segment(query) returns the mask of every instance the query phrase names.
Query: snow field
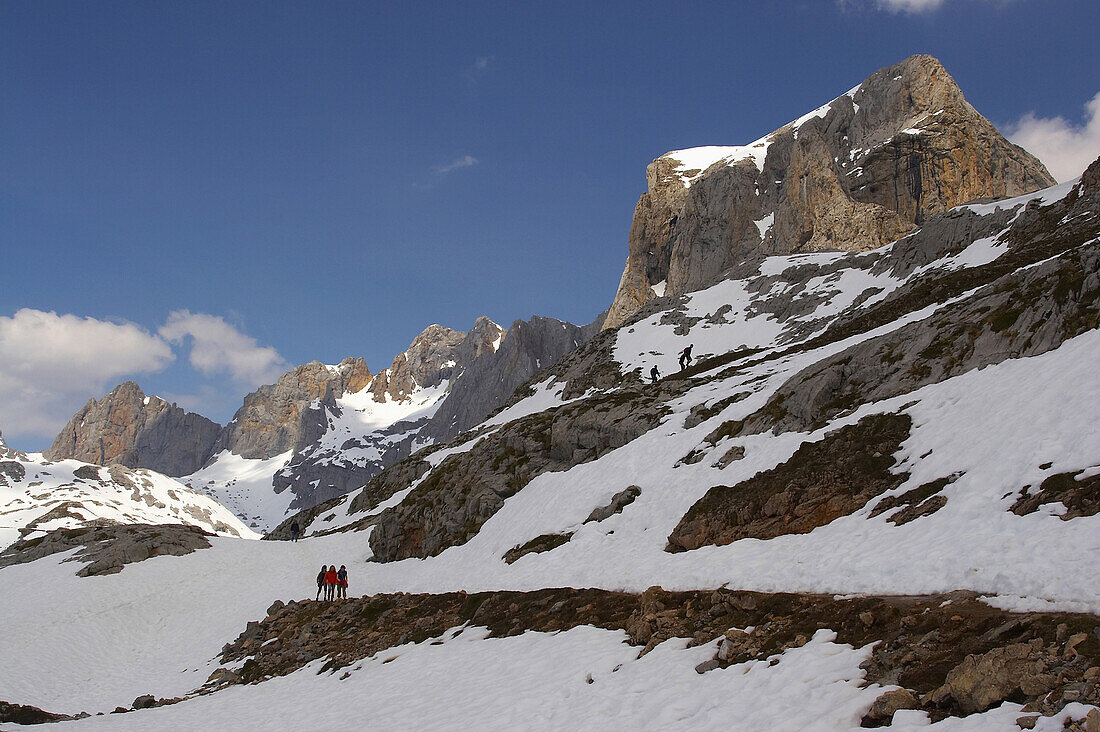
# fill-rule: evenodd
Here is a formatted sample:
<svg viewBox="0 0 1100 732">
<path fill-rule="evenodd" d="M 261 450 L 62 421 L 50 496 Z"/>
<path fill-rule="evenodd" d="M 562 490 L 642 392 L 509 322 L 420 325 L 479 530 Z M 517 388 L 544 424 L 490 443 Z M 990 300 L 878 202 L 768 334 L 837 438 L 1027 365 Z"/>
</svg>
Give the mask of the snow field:
<svg viewBox="0 0 1100 732">
<path fill-rule="evenodd" d="M 61 561 L 72 553 L 54 555 L 29 564 L 14 565 L 0 570 L 0 610 L 4 631 L 0 636 L 0 697 L 62 713 L 109 711 L 119 705 L 128 707 L 136 696 L 149 692 L 163 698 L 184 695 L 202 684 L 218 664 L 211 663 L 225 643 L 237 637 L 248 621 L 262 619 L 274 599 L 302 599 L 315 596 L 314 578 L 321 564 L 349 565 L 351 591 L 363 591 L 354 560 L 363 555 L 357 546 L 362 536 L 340 536 L 295 543 L 212 538 L 212 547 L 180 557 L 162 556 L 125 566 L 121 573 L 83 578 L 74 575 L 84 563 Z"/>
<path fill-rule="evenodd" d="M 232 511 L 243 521 L 262 533 L 268 532 L 284 519 L 295 496 L 289 490 L 277 495 L 272 488 L 272 481 L 275 474 L 289 463 L 293 452 L 288 451 L 268 459 L 247 459 L 223 449 L 210 464 L 196 472 L 178 479 L 195 490 L 210 496 Z"/>
<path fill-rule="evenodd" d="M 215 718 L 226 728 L 269 730 L 316 726 L 327 729 L 361 729 L 363 725 L 384 729 L 575 729 L 579 730 L 634 729 L 690 730 L 719 728 L 811 730 L 858 729 L 860 718 L 882 688 L 858 688 L 864 674 L 858 667 L 869 651 L 834 643 L 835 634 L 822 630 L 805 646 L 776 657 L 777 662 L 755 661 L 699 675 L 694 667 L 714 655 L 714 643 L 687 649 L 683 640 L 669 640 L 638 659 L 638 649 L 627 645 L 625 633 L 582 626 L 555 634 L 530 632 L 511 638 L 487 638 L 485 629 L 470 628 L 457 635 L 446 633 L 442 645 L 410 644 L 385 651 L 354 665 L 349 678 L 339 681 L 330 673 L 317 676 L 318 662 L 287 676 L 255 686 L 238 687 L 176 705 L 116 717 L 83 719 L 75 729 L 195 729 Z"/>
<path fill-rule="evenodd" d="M 218 502 L 172 478 L 147 470 L 127 471 L 126 475 L 135 485 L 113 481 L 109 469 L 74 460 L 46 461 L 39 453 L 28 454 L 18 453 L 20 459 L 13 460 L 23 467 L 25 474 L 21 481 L 9 476 L 6 484 L 0 484 L 0 551 L 19 538 L 20 530 L 56 508 L 65 505 L 69 514 L 35 525 L 43 534 L 58 528 L 74 528 L 97 518 L 123 523 L 186 523 L 220 534 L 256 539 L 258 535 Z M 78 478 L 74 473 L 82 468 L 92 468 L 100 480 Z"/>
</svg>

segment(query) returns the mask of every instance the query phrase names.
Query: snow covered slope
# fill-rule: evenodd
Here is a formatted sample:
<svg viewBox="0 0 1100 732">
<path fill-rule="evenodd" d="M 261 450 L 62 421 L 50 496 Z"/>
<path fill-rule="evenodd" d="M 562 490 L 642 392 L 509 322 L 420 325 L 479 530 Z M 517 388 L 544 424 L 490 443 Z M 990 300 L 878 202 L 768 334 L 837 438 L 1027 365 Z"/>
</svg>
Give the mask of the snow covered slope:
<svg viewBox="0 0 1100 732">
<path fill-rule="evenodd" d="M 96 521 L 154 524 L 180 523 L 194 525 L 219 535 L 258 539 L 257 534 L 241 523 L 234 514 L 214 500 L 190 489 L 176 480 L 149 470 L 135 470 L 120 466 L 101 467 L 74 460 L 48 461 L 38 453 L 29 454 L 8 449 L 0 441 L 0 550 L 22 536 L 31 537 L 60 528 L 72 528 Z"/>
</svg>

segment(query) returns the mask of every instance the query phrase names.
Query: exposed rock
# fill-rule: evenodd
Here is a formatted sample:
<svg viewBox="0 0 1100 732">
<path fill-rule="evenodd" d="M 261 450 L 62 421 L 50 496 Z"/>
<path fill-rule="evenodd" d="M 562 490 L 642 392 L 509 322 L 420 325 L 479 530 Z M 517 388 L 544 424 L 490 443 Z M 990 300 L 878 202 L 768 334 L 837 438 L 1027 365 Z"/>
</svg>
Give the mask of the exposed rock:
<svg viewBox="0 0 1100 732">
<path fill-rule="evenodd" d="M 55 439 L 52 446 L 45 454 L 48 459 L 57 460 L 71 458 L 100 465 L 116 463 L 135 468 L 139 467 L 152 469 L 167 475 L 177 476 L 191 473 L 203 465 L 221 429 L 219 425 L 197 414 L 188 412 L 155 396 L 147 397 L 135 382 L 129 381 L 118 386 L 100 400 L 91 399 L 72 418 Z"/>
<path fill-rule="evenodd" d="M 535 477 L 547 471 L 559 471 L 595 459 L 609 451 L 621 447 L 652 428 L 667 411 L 658 392 L 621 392 L 584 399 L 514 421 L 478 441 L 471 449 L 446 457 L 400 504 L 380 514 L 369 539 L 376 561 L 393 561 L 409 557 L 434 556 L 450 546 L 464 543 L 511 497 Z"/>
<path fill-rule="evenodd" d="M 9 703 L 5 701 L 0 701 L 0 722 L 10 722 L 21 725 L 35 725 L 70 720 L 78 718 L 69 715 L 46 712 L 34 706 Z"/>
<path fill-rule="evenodd" d="M 919 709 L 921 705 L 919 701 L 913 693 L 906 689 L 897 689 L 885 692 L 876 699 L 862 721 L 861 726 L 865 727 L 884 726 L 890 723 L 896 711 L 904 709 Z"/>
<path fill-rule="evenodd" d="M 1005 700 L 1012 700 L 1013 695 L 1035 696 L 1046 693 L 1055 683 L 1043 681 L 1048 664 L 1040 651 L 1025 642 L 994 649 L 984 654 L 967 656 L 965 660 L 948 673 L 945 683 L 932 694 L 932 701 L 941 705 L 949 698 L 955 701 L 965 715 L 983 711 Z"/>
<path fill-rule="evenodd" d="M 1024 710 L 1053 716 L 1068 702 L 1066 695 L 1090 702 L 1096 692 L 1087 690 L 1081 674 L 1100 656 L 1100 645 L 1091 641 L 1082 647 L 1082 663 L 1066 663 L 1050 652 L 1058 623 L 1068 623 L 1074 632 L 1097 625 L 1096 616 L 1047 613 L 1014 614 L 988 606 L 969 593 L 919 597 L 866 597 L 838 599 L 828 595 L 770 594 L 720 589 L 670 593 L 656 586 L 640 594 L 591 589 L 554 588 L 527 592 L 506 591 L 467 593 L 377 595 L 332 603 L 300 602 L 276 603 L 262 622 L 250 622 L 238 638 L 223 649 L 221 663 L 241 666 L 239 674 L 221 668 L 212 675 L 207 689 L 286 675 L 317 659 L 325 659 L 321 670 L 358 670 L 357 661 L 404 643 L 447 643 L 447 632 L 467 625 L 486 627 L 491 637 L 515 636 L 527 631 L 554 632 L 584 625 L 627 632 L 628 641 L 646 653 L 670 638 L 685 638 L 693 647 L 718 642 L 714 657 L 700 664 L 700 672 L 750 661 L 761 661 L 803 645 L 822 628 L 836 633 L 836 642 L 872 649 L 862 667 L 867 683 L 902 687 L 882 694 L 863 721 L 865 726 L 885 725 L 898 709 L 921 708 L 934 720 L 967 714 L 959 699 L 973 703 L 984 684 L 970 685 L 968 667 L 987 669 L 998 681 L 1024 647 L 1023 658 L 1034 658 L 1062 680 L 1052 692 L 1038 674 L 1023 673 L 1024 682 L 1006 693 L 1015 701 L 1029 705 Z M 933 698 L 945 686 L 953 690 L 934 703 Z M 861 620 L 869 612 L 877 619 L 872 626 Z"/>
<path fill-rule="evenodd" d="M 565 544 L 571 539 L 572 533 L 564 534 L 548 534 L 539 536 L 524 544 L 514 547 L 506 552 L 503 557 L 506 563 L 511 564 L 527 554 L 547 552 Z"/>
<path fill-rule="evenodd" d="M 901 485 L 908 477 L 908 473 L 891 471 L 896 462 L 894 455 L 908 436 L 911 423 L 909 415 L 885 414 L 866 417 L 854 425 L 842 427 L 817 442 L 805 443 L 788 460 L 772 470 L 764 471 L 732 487 L 716 486 L 691 507 L 669 536 L 668 551 L 690 550 L 706 545 L 725 545 L 743 538 L 767 539 L 786 534 L 805 533 L 859 509 L 875 496 Z"/>
<path fill-rule="evenodd" d="M 504 405 L 518 388 L 538 373 L 555 365 L 564 356 L 586 342 L 594 332 L 595 328 L 578 326 L 554 319 L 535 316 L 528 321 L 516 320 L 506 333 L 498 330 L 499 348 L 495 350 L 483 349 L 472 359 L 459 361 L 462 370 L 455 380 L 445 401 L 422 431 L 423 435 L 437 441 L 447 440 L 480 423 L 495 410 Z M 467 346 L 464 341 L 456 351 L 460 358 Z"/>
<path fill-rule="evenodd" d="M 0 462 L 0 486 L 8 486 L 14 483 L 23 481 L 26 474 L 25 467 L 19 462 L 6 460 Z"/>
<path fill-rule="evenodd" d="M 648 189 L 635 208 L 624 273 L 604 327 L 617 327 L 649 299 L 697 290 L 718 280 L 723 272 L 755 252 L 774 254 L 825 249 L 871 249 L 895 240 L 931 215 L 976 198 L 1014 196 L 1052 185 L 1053 179 L 1037 159 L 1006 140 L 967 101 L 940 63 L 930 56 L 914 56 L 871 75 L 857 89 L 838 98 L 801 123 L 791 123 L 704 170 L 685 170 L 675 151 L 659 158 L 647 168 Z M 764 158 L 755 163 L 750 154 Z"/>
<path fill-rule="evenodd" d="M 597 522 L 603 521 L 616 514 L 621 513 L 624 508 L 632 503 L 641 494 L 641 490 L 637 485 L 632 485 L 613 496 L 610 502 L 605 506 L 596 508 L 592 512 L 586 519 L 584 523 Z"/>
<path fill-rule="evenodd" d="M 853 330 L 862 331 L 881 319 L 878 308 L 897 317 L 899 308 L 910 294 L 920 299 L 904 303 L 904 311 L 915 310 L 931 290 L 941 302 L 952 295 L 942 288 L 976 287 L 985 276 L 994 281 L 958 302 L 942 307 L 934 315 L 853 346 L 792 376 L 761 410 L 747 419 L 730 434 L 815 429 L 854 405 L 890 398 L 968 371 L 1008 359 L 1041 354 L 1100 324 L 1100 243 L 1100 217 L 1091 214 L 1100 209 L 1095 202 L 1074 202 L 1035 210 L 1005 236 L 1019 244 L 989 264 L 921 280 L 871 311 L 828 330 L 822 340 L 839 338 Z M 1057 221 L 1074 212 L 1090 214 L 1076 216 L 1070 224 L 1058 225 Z M 994 279 L 1002 271 L 1010 272 Z"/>
<path fill-rule="evenodd" d="M 211 546 L 207 537 L 212 535 L 195 526 L 180 524 L 120 524 L 100 523 L 75 529 L 56 529 L 42 536 L 20 539 L 0 553 L 0 567 L 24 563 L 79 547 L 79 551 L 67 561 L 80 561 L 88 564 L 76 573 L 82 577 L 116 573 L 122 571 L 124 565 L 163 555 L 180 556 Z"/>
<path fill-rule="evenodd" d="M 389 400 L 400 401 L 408 397 L 411 392 L 420 387 L 429 388 L 437 385 L 452 376 L 455 363 L 455 350 L 466 339 L 466 333 L 434 324 L 429 326 L 414 339 L 407 350 L 395 357 L 391 366 L 377 374 L 371 387 L 375 400 L 381 402 Z"/>
<path fill-rule="evenodd" d="M 427 444 L 443 442 L 476 425 L 507 402 L 517 387 L 530 380 L 537 372 L 550 367 L 598 332 L 598 323 L 580 327 L 551 318 L 534 317 L 529 321 L 517 320 L 507 332 L 487 318 L 481 316 L 467 334 L 436 326 L 429 327 L 414 340 L 407 351 L 395 358 L 393 366 L 377 375 L 371 387 L 375 400 L 405 400 L 416 385 L 429 388 L 448 381 L 447 392 L 432 416 L 393 424 L 365 435 L 350 438 L 337 448 L 321 448 L 315 444 L 325 432 L 332 416 L 340 414 L 334 394 L 313 402 L 304 414 L 301 447 L 288 465 L 275 476 L 273 483 L 277 493 L 289 488 L 295 494 L 291 509 L 308 508 L 359 488 L 384 469 L 404 459 Z M 361 456 L 376 454 L 371 460 Z"/>
<path fill-rule="evenodd" d="M 308 444 L 316 436 L 318 415 L 317 410 L 309 410 L 310 404 L 315 400 L 326 400 L 331 403 L 335 396 L 340 396 L 358 386 L 360 391 L 371 381 L 371 375 L 363 359 L 347 358 L 334 368 L 316 361 L 300 366 L 281 376 L 275 385 L 265 385 L 245 397 L 244 403 L 221 433 L 210 453 L 215 455 L 225 450 L 249 459 L 266 459 L 290 450 L 297 450 Z"/>
<path fill-rule="evenodd" d="M 132 705 L 132 709 L 138 710 L 139 709 L 151 708 L 156 706 L 156 697 L 148 694 L 139 696 L 135 699 Z"/>
<path fill-rule="evenodd" d="M 1021 495 L 1010 509 L 1016 515 L 1025 515 L 1035 512 L 1044 504 L 1059 503 L 1063 504 L 1067 510 L 1059 515 L 1064 521 L 1083 516 L 1092 516 L 1100 512 L 1100 474 L 1078 480 L 1075 472 L 1056 474 L 1044 479 L 1035 493 L 1029 493 L 1030 486 L 1024 489 Z"/>
</svg>

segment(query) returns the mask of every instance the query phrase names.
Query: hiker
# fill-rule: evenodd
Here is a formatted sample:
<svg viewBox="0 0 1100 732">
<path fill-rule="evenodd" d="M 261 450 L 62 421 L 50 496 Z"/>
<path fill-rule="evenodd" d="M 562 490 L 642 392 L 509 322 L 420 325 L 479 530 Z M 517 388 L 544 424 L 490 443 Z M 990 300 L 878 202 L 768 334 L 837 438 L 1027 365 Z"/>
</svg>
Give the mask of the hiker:
<svg viewBox="0 0 1100 732">
<path fill-rule="evenodd" d="M 296 520 L 290 525 L 291 541 L 296 542 L 299 537 L 300 527 Z"/>
<path fill-rule="evenodd" d="M 337 595 L 339 599 L 347 599 L 348 575 L 346 566 L 342 565 L 337 573 Z"/>
<path fill-rule="evenodd" d="M 690 366 L 692 360 L 691 351 L 693 347 L 693 344 L 689 344 L 681 353 L 679 357 L 679 363 L 681 372 Z"/>
<path fill-rule="evenodd" d="M 338 581 L 335 565 L 330 565 L 324 577 L 325 589 L 325 599 L 330 601 L 334 599 L 336 586 Z"/>
<path fill-rule="evenodd" d="M 655 364 L 651 370 L 650 376 L 651 374 L 652 383 L 656 383 L 660 377 L 659 370 L 658 372 L 658 368 Z"/>
<path fill-rule="evenodd" d="M 320 600 L 324 586 L 327 570 L 326 565 L 322 565 L 316 579 L 318 588 L 316 600 Z"/>
</svg>

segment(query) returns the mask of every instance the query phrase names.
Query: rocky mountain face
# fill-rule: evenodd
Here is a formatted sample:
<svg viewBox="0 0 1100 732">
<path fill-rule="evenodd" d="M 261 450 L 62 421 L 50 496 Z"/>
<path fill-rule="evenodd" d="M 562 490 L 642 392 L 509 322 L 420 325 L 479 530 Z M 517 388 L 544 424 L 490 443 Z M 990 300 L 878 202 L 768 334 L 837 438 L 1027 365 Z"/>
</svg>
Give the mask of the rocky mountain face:
<svg viewBox="0 0 1100 732">
<path fill-rule="evenodd" d="M 507 331 L 507 337 L 500 331 L 499 347 L 495 351 L 487 348 L 472 355 L 451 388 L 448 397 L 420 433 L 437 442 L 447 440 L 477 425 L 495 410 L 507 403 L 517 388 L 541 371 L 555 365 L 561 358 L 589 340 L 599 328 L 599 322 L 581 327 L 552 318 L 534 316 L 528 321 L 516 320 Z"/>
<path fill-rule="evenodd" d="M 820 430 L 872 402 L 892 399 L 997 363 L 1044 354 L 1100 325 L 1100 159 L 1076 183 L 1001 202 L 965 206 L 929 216 L 914 233 L 874 252 L 780 258 L 782 265 L 755 257 L 738 269 L 738 277 L 699 293 L 656 301 L 614 331 L 604 331 L 540 374 L 547 383 L 518 391 L 511 402 L 520 416 L 472 441 L 467 433 L 443 448 L 447 457 L 433 460 L 430 449 L 404 459 L 378 475 L 348 503 L 342 530 L 374 527 L 369 540 L 377 562 L 431 556 L 475 538 L 481 526 L 538 476 L 564 472 L 638 440 L 694 394 L 697 401 L 681 424 L 685 430 L 711 420 L 710 431 L 677 465 L 705 464 L 721 470 L 745 457 L 745 447 L 730 442 L 758 435 Z M 890 430 L 875 422 L 849 428 L 776 470 L 775 487 L 764 488 L 761 474 L 738 489 L 703 500 L 670 536 L 670 552 L 709 543 L 700 536 L 769 537 L 806 531 L 849 514 L 903 482 L 907 475 L 886 460 L 868 462 L 865 453 L 888 454 L 897 451 L 912 429 L 908 415 L 886 415 Z M 654 385 L 642 382 L 643 365 L 675 356 L 653 346 L 669 341 L 679 346 L 694 341 L 719 347 L 697 352 L 701 362 Z M 894 505 L 920 517 L 943 506 L 937 494 L 958 477 L 950 475 Z M 821 466 L 843 465 L 852 463 L 824 491 Z M 726 421 L 711 422 L 745 400 L 758 406 Z M 414 491 L 396 506 L 373 510 L 415 481 Z M 334 508 L 331 502 L 298 517 L 305 525 Z M 550 550 L 568 541 L 568 536 L 535 537 Z M 758 374 L 787 373 L 782 381 L 764 381 Z M 524 415 L 524 400 L 543 405 Z M 753 520 L 765 528 L 739 529 Z M 602 391 L 585 397 L 591 385 Z"/>
<path fill-rule="evenodd" d="M 753 253 L 782 254 L 827 250 L 856 251 L 875 249 L 913 230 L 932 215 L 977 198 L 1015 196 L 1053 185 L 1053 179 L 1036 158 L 1008 141 L 967 102 L 955 82 L 936 59 L 922 54 L 875 72 L 857 87 L 824 106 L 746 146 L 697 148 L 666 153 L 647 167 L 647 191 L 638 202 L 630 231 L 627 263 L 604 328 L 617 327 L 650 299 L 693 291 L 718 281 L 725 271 Z"/>
<path fill-rule="evenodd" d="M 305 446 L 311 426 L 309 404 L 317 399 L 324 399 L 350 391 L 359 391 L 371 382 L 372 376 L 362 358 L 347 358 L 334 368 L 315 361 L 296 368 L 280 377 L 274 385 L 265 385 L 245 397 L 244 403 L 217 439 L 211 454 L 216 454 L 225 450 L 249 459 L 266 459 L 290 450 L 296 450 Z"/>
<path fill-rule="evenodd" d="M 376 402 L 384 402 L 388 399 L 400 402 L 417 389 L 434 387 L 449 377 L 455 364 L 455 350 L 468 337 L 465 333 L 433 324 L 418 335 L 404 352 L 396 356 L 391 366 L 377 375 L 371 387 Z"/>
<path fill-rule="evenodd" d="M 480 317 L 468 334 L 434 325 L 421 332 L 404 353 L 398 355 L 390 368 L 378 374 L 369 390 L 378 404 L 397 403 L 409 404 L 408 416 L 356 434 L 340 430 L 357 407 L 370 412 L 370 405 L 342 403 L 339 399 L 322 399 L 312 424 L 325 425 L 272 481 L 277 493 L 289 488 L 295 496 L 292 508 L 306 508 L 365 486 L 383 468 L 405 458 L 423 446 L 449 439 L 477 424 L 509 400 L 516 388 L 587 341 L 598 330 L 599 322 L 582 328 L 552 318 L 533 317 L 530 321 L 518 320 L 506 331 L 487 318 Z M 430 393 L 446 382 L 445 393 Z M 426 399 L 422 409 L 415 407 Z"/>
<path fill-rule="evenodd" d="M 136 383 L 131 381 L 121 384 L 100 400 L 90 399 L 57 436 L 51 448 L 44 455 L 53 461 L 70 458 L 101 465 L 115 463 L 134 468 L 145 467 L 170 476 L 186 475 L 201 467 L 222 430 L 219 425 L 197 414 L 188 412 L 155 396 L 147 397 Z"/>
<path fill-rule="evenodd" d="M 155 397 L 146 398 L 137 385 L 129 381 L 98 402 L 92 399 L 58 436 L 49 454 L 54 459 L 74 457 L 101 465 L 116 463 L 153 469 L 173 475 L 190 475 L 226 452 L 249 461 L 264 460 L 289 452 L 294 457 L 270 479 L 275 494 L 290 490 L 289 504 L 299 510 L 362 486 L 380 470 L 425 445 L 450 438 L 476 424 L 507 402 L 516 388 L 591 337 L 600 324 L 581 327 L 547 317 L 515 322 L 508 332 L 486 317 L 479 317 L 468 333 L 431 324 L 389 366 L 373 376 L 362 358 L 349 358 L 332 367 L 315 361 L 296 368 L 245 397 L 243 405 L 224 429 L 197 415 L 187 414 Z M 203 471 L 194 486 L 201 490 L 222 473 Z M 228 473 L 222 478 L 231 492 L 238 477 Z"/>
</svg>

